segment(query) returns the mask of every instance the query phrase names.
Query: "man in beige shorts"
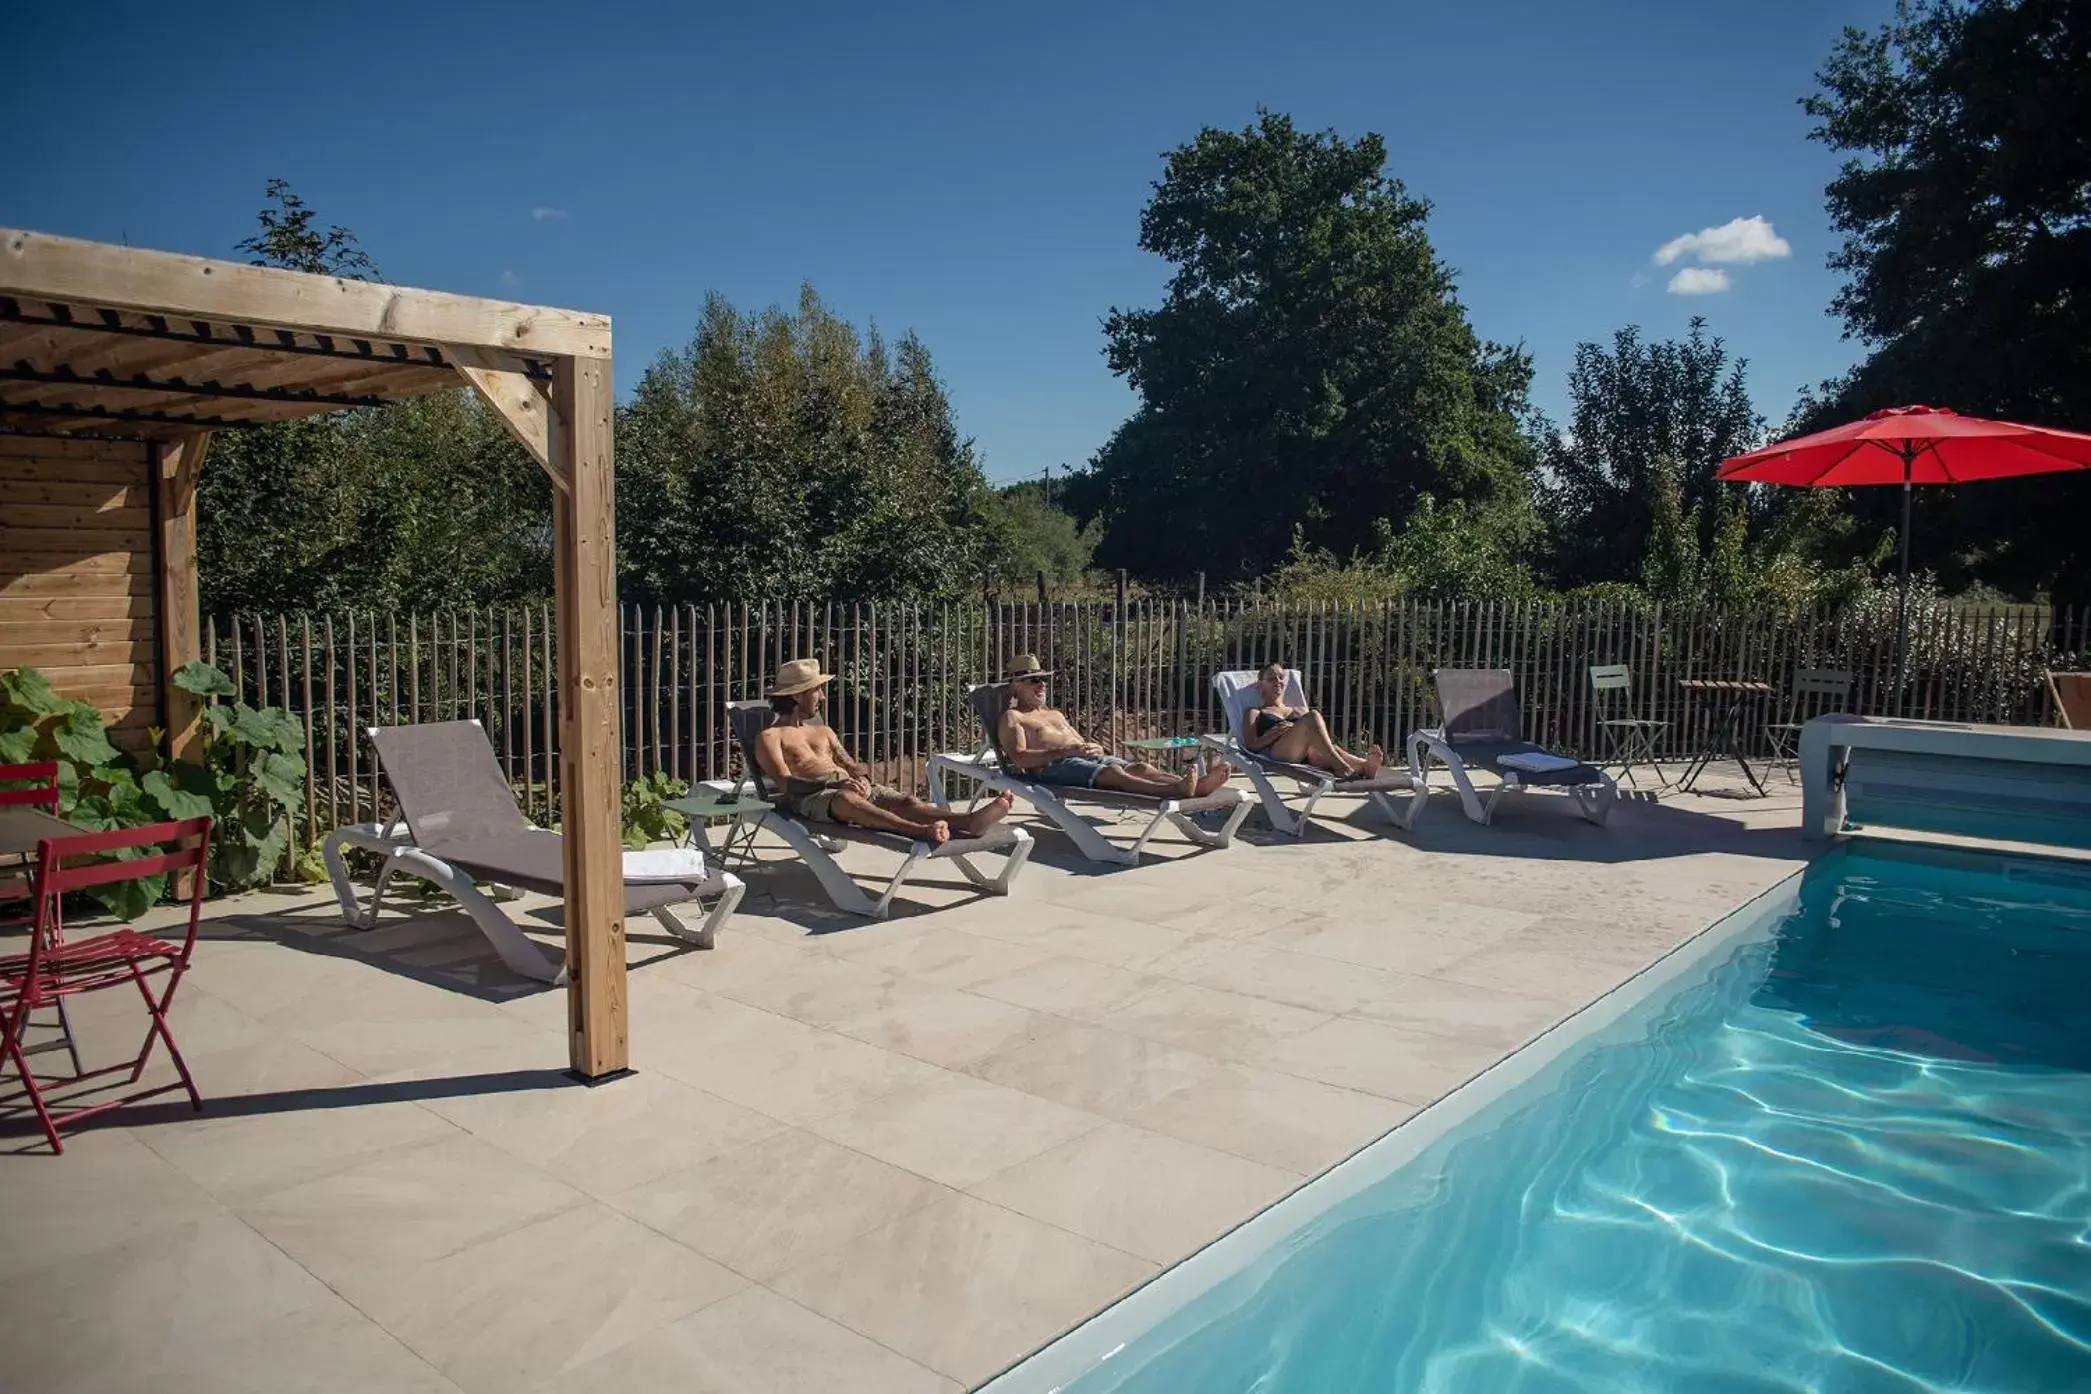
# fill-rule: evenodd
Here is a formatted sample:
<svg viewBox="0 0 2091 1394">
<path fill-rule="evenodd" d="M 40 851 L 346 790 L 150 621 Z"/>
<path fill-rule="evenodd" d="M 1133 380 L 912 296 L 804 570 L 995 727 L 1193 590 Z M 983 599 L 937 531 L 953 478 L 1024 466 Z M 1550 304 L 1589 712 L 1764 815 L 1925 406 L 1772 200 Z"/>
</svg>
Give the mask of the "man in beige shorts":
<svg viewBox="0 0 2091 1394">
<path fill-rule="evenodd" d="M 836 823 L 899 834 L 940 845 L 953 838 L 974 839 L 1008 814 L 1013 800 L 1005 794 L 963 814 L 871 781 L 866 768 L 853 759 L 821 717 L 827 685 L 834 677 L 821 671 L 816 660 L 800 659 L 783 664 L 769 693 L 774 719 L 757 740 L 756 759 L 766 777 L 775 785 L 775 803 L 802 821 Z"/>
</svg>

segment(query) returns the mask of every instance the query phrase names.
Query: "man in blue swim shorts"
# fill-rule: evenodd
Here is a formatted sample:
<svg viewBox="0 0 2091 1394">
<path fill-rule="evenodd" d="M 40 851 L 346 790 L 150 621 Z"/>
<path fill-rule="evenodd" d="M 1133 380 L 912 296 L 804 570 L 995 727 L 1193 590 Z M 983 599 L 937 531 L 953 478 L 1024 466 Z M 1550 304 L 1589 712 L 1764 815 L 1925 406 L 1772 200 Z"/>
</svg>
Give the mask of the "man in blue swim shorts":
<svg viewBox="0 0 2091 1394">
<path fill-rule="evenodd" d="M 1001 716 L 997 734 L 1001 750 L 1015 771 L 1041 784 L 1069 788 L 1091 788 L 1166 798 L 1200 797 L 1224 786 L 1234 769 L 1222 760 L 1203 771 L 1178 775 L 1156 766 L 1111 755 L 1077 731 L 1060 711 L 1045 705 L 1046 681 L 1052 671 L 1042 667 L 1036 655 L 1024 654 L 1013 660 L 1003 679 L 1011 694 L 1010 704 Z"/>
</svg>

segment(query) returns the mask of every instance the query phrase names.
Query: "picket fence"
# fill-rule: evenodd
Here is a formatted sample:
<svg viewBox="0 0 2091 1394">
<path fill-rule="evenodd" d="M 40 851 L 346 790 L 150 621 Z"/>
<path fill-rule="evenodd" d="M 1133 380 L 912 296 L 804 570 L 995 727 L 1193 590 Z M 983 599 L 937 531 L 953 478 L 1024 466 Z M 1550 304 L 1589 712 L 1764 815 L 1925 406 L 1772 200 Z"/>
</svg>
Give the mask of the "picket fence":
<svg viewBox="0 0 2091 1394">
<path fill-rule="evenodd" d="M 1397 750 L 1406 732 L 1434 721 L 1430 674 L 1437 667 L 1507 667 L 1516 674 L 1528 736 L 1566 752 L 1604 756 L 1603 717 L 1630 714 L 1667 721 L 1660 752 L 1681 759 L 1706 742 L 1714 712 L 1678 686 L 1680 678 L 1750 677 L 1774 686 L 1760 719 L 1813 715 L 1785 695 L 1798 668 L 1850 669 L 1857 679 L 1846 709 L 1872 714 L 1895 710 L 1893 603 L 1835 610 L 1673 608 L 1588 601 L 1332 604 L 1132 599 L 1128 602 L 781 603 L 629 608 L 622 613 L 625 777 L 662 773 L 693 781 L 738 773 L 723 710 L 729 701 L 760 695 L 779 662 L 810 655 L 835 674 L 827 717 L 847 746 L 889 782 L 920 789 L 928 755 L 980 746 L 965 692 L 1017 653 L 1037 653 L 1054 669 L 1053 700 L 1098 741 L 1221 730 L 1210 675 L 1275 659 L 1301 670 L 1309 696 L 1343 740 Z M 284 706 L 305 721 L 311 775 L 302 831 L 308 842 L 336 825 L 382 816 L 387 799 L 361 730 L 373 725 L 466 718 L 480 720 L 531 818 L 558 819 L 558 722 L 552 629 L 547 606 L 496 610 L 219 617 L 206 628 L 206 657 L 232 676 L 243 700 Z M 2037 724 L 2048 720 L 2042 668 L 2081 666 L 2091 642 L 2091 615 L 2033 606 L 1966 607 L 1933 602 L 1914 615 L 1903 713 L 1937 719 Z M 1587 681 L 1590 665 L 1627 663 L 1633 679 L 1626 701 L 1608 708 Z"/>
</svg>

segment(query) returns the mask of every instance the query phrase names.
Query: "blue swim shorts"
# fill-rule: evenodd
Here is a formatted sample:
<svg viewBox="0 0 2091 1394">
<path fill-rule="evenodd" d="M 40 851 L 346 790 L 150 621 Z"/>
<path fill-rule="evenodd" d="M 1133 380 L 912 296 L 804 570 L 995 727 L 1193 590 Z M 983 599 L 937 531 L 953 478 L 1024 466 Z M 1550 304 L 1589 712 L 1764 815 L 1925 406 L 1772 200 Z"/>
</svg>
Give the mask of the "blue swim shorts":
<svg viewBox="0 0 2091 1394">
<path fill-rule="evenodd" d="M 1108 767 L 1124 767 L 1129 762 L 1117 756 L 1095 758 L 1079 755 L 1069 755 L 1054 761 L 1041 769 L 1031 772 L 1029 777 L 1036 782 L 1047 785 L 1074 788 L 1094 788 L 1099 775 Z"/>
</svg>

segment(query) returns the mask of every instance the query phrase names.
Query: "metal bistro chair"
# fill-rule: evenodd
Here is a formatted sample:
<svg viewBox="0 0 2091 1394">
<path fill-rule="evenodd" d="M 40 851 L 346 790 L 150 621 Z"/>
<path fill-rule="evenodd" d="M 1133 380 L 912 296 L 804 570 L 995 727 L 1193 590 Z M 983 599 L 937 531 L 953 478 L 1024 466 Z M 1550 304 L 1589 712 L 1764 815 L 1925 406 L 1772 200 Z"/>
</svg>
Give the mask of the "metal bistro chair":
<svg viewBox="0 0 2091 1394">
<path fill-rule="evenodd" d="M 59 767 L 56 762 L 0 765 L 0 808 L 30 808 L 56 818 L 60 804 Z M 35 918 L 32 904 L 35 863 L 33 852 L 0 858 L 0 906 L 10 907 L 0 913 L 0 930 L 26 930 L 33 926 Z M 59 1039 L 23 1048 L 29 1054 L 62 1047 L 69 1055 L 76 1075 L 82 1068 L 76 1042 L 62 997 L 56 1004 Z M 20 914 L 13 908 L 19 902 Z"/>
<path fill-rule="evenodd" d="M 1766 724 L 1766 736 L 1772 747 L 1774 762 L 1783 766 L 1790 782 L 1797 783 L 1797 744 L 1800 731 L 1808 719 L 1847 706 L 1854 681 L 1854 674 L 1851 670 L 1802 668 L 1796 671 L 1792 680 L 1787 721 Z"/>
<path fill-rule="evenodd" d="M 0 958 L 0 1071 L 11 1063 L 21 1079 L 22 1093 L 0 1097 L 0 1117 L 32 1110 L 55 1154 L 64 1151 L 58 1130 L 108 1110 L 170 1092 L 185 1091 L 196 1110 L 203 1103 L 171 1032 L 165 1014 L 193 955 L 206 876 L 210 818 L 195 819 L 41 841 L 34 880 L 35 918 L 27 953 Z M 164 1041 L 179 1080 L 55 1112 L 45 1098 L 45 1086 L 30 1069 L 20 1038 L 31 1011 L 74 995 L 135 986 L 151 1021 L 136 1058 L 49 1082 L 71 1086 L 127 1071 L 126 1085 L 138 1083 L 157 1041 Z M 67 891 L 193 869 L 185 935 L 174 942 L 125 927 L 71 942 L 62 942 L 56 920 L 61 899 Z M 106 854 L 127 851 L 141 853 L 127 860 L 106 860 Z M 165 984 L 155 993 L 154 978 Z"/>
<path fill-rule="evenodd" d="M 1618 765 L 1624 778 L 1638 790 L 1639 785 L 1633 769 L 1636 763 L 1645 763 L 1657 780 L 1659 790 L 1667 791 L 1672 786 L 1657 764 L 1655 740 L 1671 724 L 1666 721 L 1630 716 L 1614 716 L 1613 712 L 1621 708 L 1632 711 L 1630 668 L 1626 664 L 1592 665 L 1588 670 L 1591 688 L 1597 696 L 1598 724 L 1605 731 L 1611 758 L 1609 763 Z"/>
</svg>

